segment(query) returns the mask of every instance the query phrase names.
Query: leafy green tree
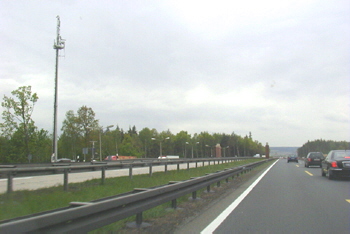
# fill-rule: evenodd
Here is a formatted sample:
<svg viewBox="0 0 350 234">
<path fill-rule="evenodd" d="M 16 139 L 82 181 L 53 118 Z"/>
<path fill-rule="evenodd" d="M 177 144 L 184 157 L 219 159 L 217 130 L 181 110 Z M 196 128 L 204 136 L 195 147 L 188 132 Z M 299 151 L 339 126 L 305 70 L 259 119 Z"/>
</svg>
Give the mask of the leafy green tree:
<svg viewBox="0 0 350 234">
<path fill-rule="evenodd" d="M 58 155 L 59 155 L 75 159 L 76 155 L 82 153 L 82 148 L 90 148 L 91 144 L 90 140 L 91 141 L 95 140 L 96 142 L 99 138 L 99 121 L 95 117 L 95 112 L 90 108 L 86 106 L 81 106 L 78 110 L 76 114 L 71 110 L 67 111 L 65 120 L 63 121 L 62 130 L 63 132 L 59 140 L 59 148 Z"/>
<path fill-rule="evenodd" d="M 155 129 L 144 128 L 139 132 L 139 136 L 141 143 L 142 141 L 144 152 L 144 156 L 145 158 L 150 157 L 150 150 L 152 142 L 152 139 L 151 139 L 156 131 Z"/>
<path fill-rule="evenodd" d="M 58 154 L 61 155 L 65 155 L 65 157 L 71 158 L 71 155 L 76 160 L 75 156 L 81 152 L 83 151 L 80 148 L 79 143 L 81 140 L 82 132 L 83 134 L 82 129 L 79 128 L 78 119 L 73 110 L 70 110 L 66 112 L 66 117 L 64 121 L 63 122 L 61 130 L 62 130 L 62 134 L 60 137 L 60 149 Z"/>
<path fill-rule="evenodd" d="M 120 148 L 120 155 L 125 156 L 135 156 L 140 157 L 142 154 L 141 148 L 137 147 L 137 143 L 135 141 L 129 134 L 125 134 L 122 142 Z"/>
<path fill-rule="evenodd" d="M 52 152 L 52 140 L 47 130 L 42 129 L 34 132 L 31 143 L 31 149 L 32 157 L 31 162 L 47 162 L 51 159 L 48 157 Z"/>
<path fill-rule="evenodd" d="M 119 149 L 121 145 L 124 135 L 123 129 L 119 129 L 121 128 L 117 125 L 116 129 L 112 131 L 111 132 L 111 136 L 113 139 L 113 143 L 115 147 L 115 150 L 113 151 L 112 149 L 112 152 L 116 152 L 115 153 L 115 155 L 119 155 Z"/>
<path fill-rule="evenodd" d="M 2 118 L 4 122 L 0 124 L 2 135 L 9 139 L 14 137 L 14 133 L 18 133 L 15 135 L 21 139 L 16 142 L 16 147 L 22 151 L 19 155 L 19 161 L 24 161 L 26 156 L 27 158 L 30 154 L 30 142 L 36 129 L 34 122 L 31 117 L 34 109 L 35 103 L 37 102 L 38 98 L 37 94 L 31 92 L 31 86 L 23 86 L 11 92 L 14 97 L 8 97 L 4 95 L 2 106 L 5 109 L 2 114 Z"/>
<path fill-rule="evenodd" d="M 200 153 L 201 157 L 206 158 L 204 157 L 209 157 L 213 156 L 213 149 L 217 143 L 213 135 L 212 135 L 205 131 L 206 132 L 200 132 L 202 133 L 198 134 L 198 140 L 200 148 Z"/>
<path fill-rule="evenodd" d="M 173 142 L 174 146 L 174 153 L 175 155 L 179 155 L 181 157 L 186 158 L 187 153 L 186 146 L 187 148 L 186 142 L 190 141 L 191 137 L 188 133 L 187 131 L 181 131 L 175 135 L 174 138 Z"/>
<path fill-rule="evenodd" d="M 114 137 L 114 133 L 109 128 L 105 129 L 102 128 L 98 131 L 100 131 L 101 137 L 101 142 L 98 143 L 99 147 L 101 143 L 102 157 L 102 159 L 109 155 L 115 155 L 116 153 L 116 143 Z"/>
<path fill-rule="evenodd" d="M 83 132 L 84 140 L 84 142 L 86 146 L 89 145 L 90 138 L 90 134 L 93 130 L 98 128 L 98 120 L 95 119 L 95 112 L 90 108 L 86 106 L 83 106 L 79 108 L 77 112 L 77 125 L 79 129 Z"/>
<path fill-rule="evenodd" d="M 327 154 L 332 150 L 343 150 L 350 149 L 350 142 L 342 141 L 337 141 L 317 139 L 313 141 L 309 141 L 297 150 L 299 158 L 300 157 L 306 157 L 309 152 L 322 152 L 323 154 Z"/>
</svg>

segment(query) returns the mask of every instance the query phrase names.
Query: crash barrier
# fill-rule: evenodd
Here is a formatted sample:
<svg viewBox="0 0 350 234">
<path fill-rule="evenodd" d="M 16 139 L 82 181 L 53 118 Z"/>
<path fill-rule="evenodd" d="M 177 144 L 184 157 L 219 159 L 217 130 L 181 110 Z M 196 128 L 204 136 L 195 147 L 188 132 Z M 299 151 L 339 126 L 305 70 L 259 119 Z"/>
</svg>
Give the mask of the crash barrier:
<svg viewBox="0 0 350 234">
<path fill-rule="evenodd" d="M 180 164 L 187 163 L 187 169 L 191 168 L 190 167 L 190 163 L 195 163 L 197 168 L 199 162 L 200 163 L 210 165 L 211 163 L 216 164 L 224 163 L 243 160 L 252 158 L 250 157 L 227 157 L 223 158 L 212 158 L 190 159 L 180 159 L 182 160 L 174 159 L 161 159 L 125 160 L 121 160 L 117 162 L 92 162 L 88 165 L 73 165 L 65 163 L 53 163 L 51 167 L 39 167 L 7 168 L 0 168 L 0 177 L 7 177 L 7 192 L 9 193 L 13 191 L 13 181 L 14 177 L 33 176 L 52 174 L 63 174 L 63 187 L 64 191 L 67 191 L 69 187 L 69 173 L 73 173 L 89 171 L 94 171 L 101 170 L 101 184 L 104 184 L 105 180 L 105 171 L 109 169 L 124 168 L 129 168 L 129 177 L 132 178 L 133 172 L 133 168 L 140 167 L 149 167 L 149 175 L 152 176 L 153 170 L 153 166 L 164 165 L 164 171 L 167 172 L 169 164 L 177 164 L 177 170 L 181 169 L 180 168 Z"/>
<path fill-rule="evenodd" d="M 0 227 L 1 233 L 21 233 L 25 232 L 40 233 L 85 233 L 102 227 L 131 216 L 136 215 L 135 227 L 142 227 L 143 223 L 142 216 L 142 212 L 150 209 L 170 201 L 173 209 L 176 209 L 176 199 L 188 194 L 192 194 L 192 198 L 196 199 L 198 190 L 205 188 L 210 192 L 210 186 L 215 183 L 219 186 L 221 181 L 233 178 L 249 171 L 253 168 L 273 159 L 267 159 L 261 161 L 232 168 L 183 181 L 171 181 L 167 185 L 151 188 L 135 188 L 132 192 L 89 202 L 71 202 L 69 207 L 53 210 L 0 222 Z"/>
</svg>

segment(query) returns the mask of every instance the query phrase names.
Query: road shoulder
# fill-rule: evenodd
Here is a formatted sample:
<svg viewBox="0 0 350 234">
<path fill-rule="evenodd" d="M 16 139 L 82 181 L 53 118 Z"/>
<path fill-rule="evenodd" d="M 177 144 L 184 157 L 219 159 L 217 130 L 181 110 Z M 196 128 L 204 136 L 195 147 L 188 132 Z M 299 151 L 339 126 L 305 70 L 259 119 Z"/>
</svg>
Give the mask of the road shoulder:
<svg viewBox="0 0 350 234">
<path fill-rule="evenodd" d="M 237 178 L 224 186 L 216 191 L 212 197 L 208 198 L 208 202 L 204 203 L 197 213 L 197 215 L 186 218 L 182 223 L 175 228 L 174 233 L 177 234 L 188 234 L 199 233 L 207 226 L 218 216 L 252 184 L 268 167 L 272 163 L 267 163 L 262 166 L 254 170 L 249 173 Z"/>
</svg>

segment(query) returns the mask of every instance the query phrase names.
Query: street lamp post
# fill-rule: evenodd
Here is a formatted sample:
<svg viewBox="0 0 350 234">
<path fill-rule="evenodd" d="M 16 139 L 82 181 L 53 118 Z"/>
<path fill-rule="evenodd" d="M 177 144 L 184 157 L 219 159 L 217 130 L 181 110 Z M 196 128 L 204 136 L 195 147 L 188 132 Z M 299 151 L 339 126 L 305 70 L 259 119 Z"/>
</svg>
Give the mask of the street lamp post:
<svg viewBox="0 0 350 234">
<path fill-rule="evenodd" d="M 194 156 L 193 148 L 194 148 L 192 143 L 191 145 L 191 158 L 195 157 Z M 187 142 L 185 143 L 189 145 L 189 142 Z M 199 142 L 196 142 L 196 144 L 199 144 Z M 197 158 L 198 156 L 198 151 L 197 153 Z M 186 148 L 185 147 L 185 152 L 186 152 Z M 186 153 L 185 153 L 185 154 L 186 154 Z"/>
<path fill-rule="evenodd" d="M 91 149 L 92 156 L 91 161 L 95 160 L 94 159 L 94 155 L 95 151 L 94 153 L 95 149 L 94 151 L 95 147 L 94 149 L 94 143 L 98 141 L 90 141 L 92 144 L 92 151 Z"/>
<path fill-rule="evenodd" d="M 159 140 L 160 144 L 160 156 L 162 156 L 162 141 L 170 139 L 170 137 L 166 137 L 165 139 L 161 139 Z M 156 138 L 151 138 L 151 140 L 156 140 Z"/>
<path fill-rule="evenodd" d="M 198 146 L 196 146 L 197 152 L 197 159 L 198 157 Z M 193 145 L 192 147 L 192 159 L 193 157 Z M 200 144 L 198 143 L 200 142 L 196 142 L 196 145 Z"/>
<path fill-rule="evenodd" d="M 212 150 L 212 146 L 206 145 L 205 146 L 209 148 L 210 148 L 210 157 L 214 156 L 213 155 Z"/>
<path fill-rule="evenodd" d="M 225 147 L 223 147 L 224 153 L 224 157 L 226 157 L 226 149 L 229 149 L 229 146 Z"/>
</svg>

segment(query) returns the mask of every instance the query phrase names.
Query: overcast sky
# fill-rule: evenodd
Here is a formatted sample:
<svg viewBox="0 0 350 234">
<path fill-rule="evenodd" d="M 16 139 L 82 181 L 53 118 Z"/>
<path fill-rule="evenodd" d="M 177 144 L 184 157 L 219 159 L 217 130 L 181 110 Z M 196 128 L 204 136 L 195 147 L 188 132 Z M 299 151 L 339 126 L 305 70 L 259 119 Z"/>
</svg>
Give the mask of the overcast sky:
<svg viewBox="0 0 350 234">
<path fill-rule="evenodd" d="M 254 140 L 274 146 L 301 146 L 309 140 L 322 139 L 340 141 L 350 139 L 350 2 L 346 0 L 271 0 L 219 1 L 164 0 L 74 1 L 1 0 L 0 5 L 0 86 L 1 102 L 4 95 L 11 96 L 11 92 L 21 86 L 30 85 L 39 98 L 34 111 L 33 118 L 37 126 L 52 132 L 55 70 L 55 51 L 52 46 L 56 37 L 57 15 L 61 18 L 61 37 L 66 40 L 65 50 L 60 51 L 58 95 L 58 126 L 60 130 L 67 110 L 77 111 L 83 104 L 93 109 L 102 126 L 114 124 L 125 130 L 134 125 L 139 131 L 146 127 L 155 129 L 159 132 L 169 130 L 174 134 L 184 130 L 191 134 L 203 132 L 247 135 L 251 132 Z"/>
</svg>

